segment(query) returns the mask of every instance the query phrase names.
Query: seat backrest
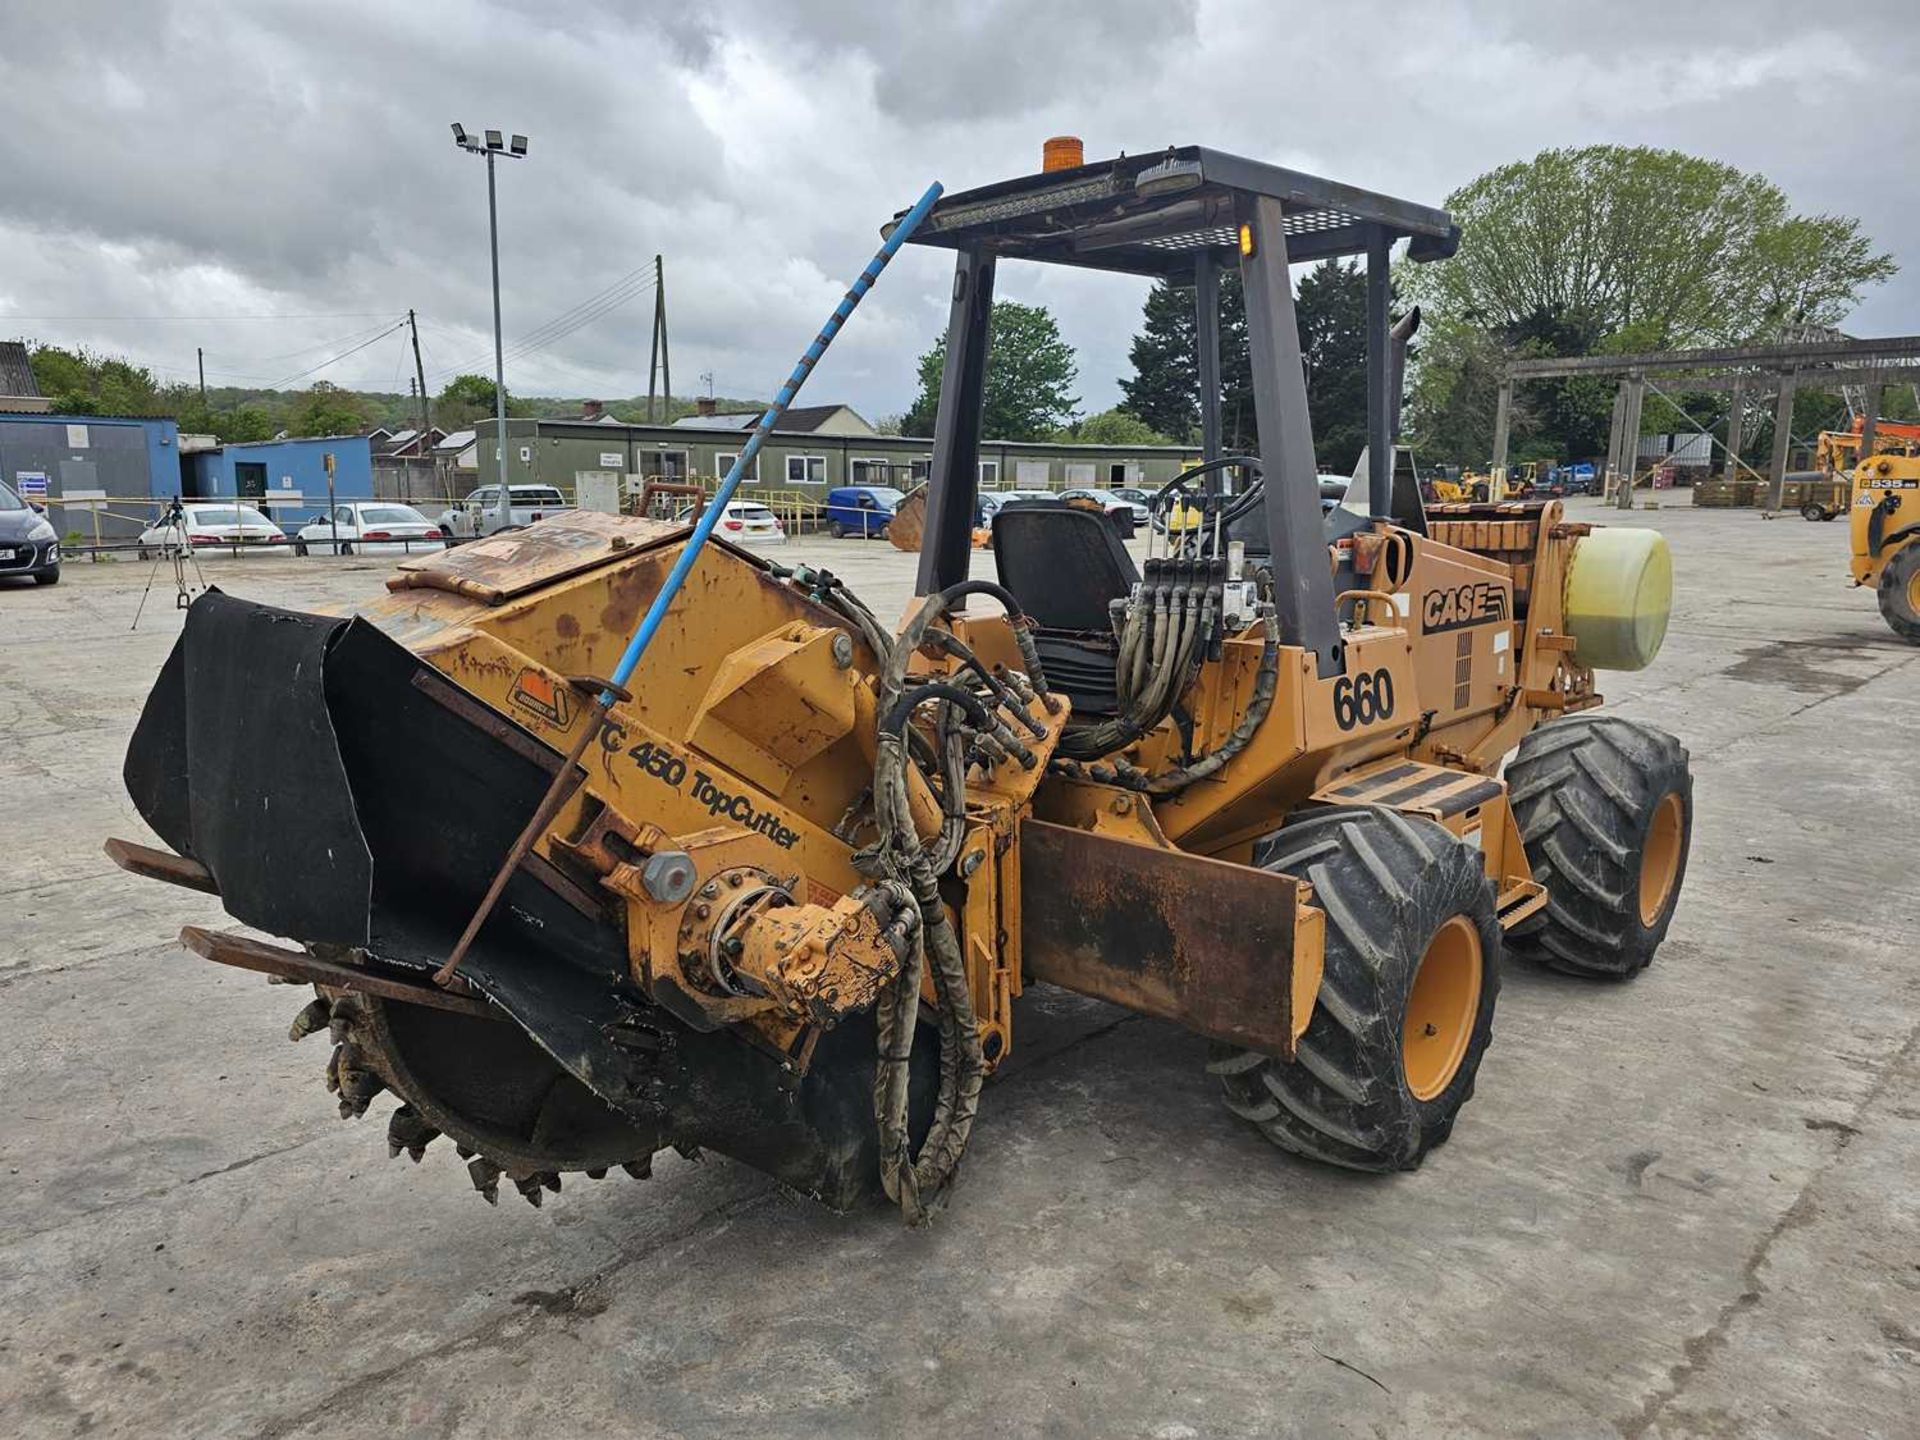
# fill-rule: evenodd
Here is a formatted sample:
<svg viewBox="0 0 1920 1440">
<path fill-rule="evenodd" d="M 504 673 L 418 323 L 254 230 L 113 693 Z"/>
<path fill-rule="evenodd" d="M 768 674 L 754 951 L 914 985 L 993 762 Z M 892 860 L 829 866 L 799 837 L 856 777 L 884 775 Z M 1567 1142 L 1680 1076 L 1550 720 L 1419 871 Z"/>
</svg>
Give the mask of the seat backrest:
<svg viewBox="0 0 1920 1440">
<path fill-rule="evenodd" d="M 1046 629 L 1108 632 L 1108 602 L 1128 595 L 1140 574 L 1106 514 L 1053 502 L 1013 502 L 1002 506 L 993 518 L 992 543 L 1001 584 L 1010 590 L 1036 625 Z"/>
</svg>

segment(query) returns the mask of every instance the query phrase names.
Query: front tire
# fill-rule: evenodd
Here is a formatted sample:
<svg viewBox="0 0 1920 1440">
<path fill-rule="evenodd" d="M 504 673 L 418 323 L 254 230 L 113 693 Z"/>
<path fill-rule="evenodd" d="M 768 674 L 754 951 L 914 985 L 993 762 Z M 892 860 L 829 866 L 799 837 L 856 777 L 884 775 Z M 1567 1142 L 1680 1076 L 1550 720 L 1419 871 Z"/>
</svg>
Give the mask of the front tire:
<svg viewBox="0 0 1920 1440">
<path fill-rule="evenodd" d="M 831 538 L 838 540 L 844 538 L 846 533 L 844 526 L 836 520 L 829 523 L 827 527 L 827 532 Z"/>
<path fill-rule="evenodd" d="M 1329 807 L 1300 813 L 1265 843 L 1261 865 L 1309 881 L 1326 918 L 1323 976 L 1316 1009 L 1291 1065 L 1259 1051 L 1214 1045 L 1208 1067 L 1221 1081 L 1226 1104 L 1282 1149 L 1343 1168 L 1380 1173 L 1413 1168 L 1450 1134 L 1458 1111 L 1472 1095 L 1476 1071 L 1488 1043 L 1499 984 L 1502 938 L 1482 855 L 1433 821 L 1376 807 Z"/>
<path fill-rule="evenodd" d="M 56 585 L 59 581 L 61 572 L 59 566 L 55 566 L 48 569 L 35 573 L 33 577 L 37 585 L 44 586 Z"/>
<path fill-rule="evenodd" d="M 1810 522 L 1817 522 L 1826 520 L 1830 517 L 1823 507 L 1814 502 L 1808 502 L 1800 508 L 1800 513 L 1804 519 Z"/>
<path fill-rule="evenodd" d="M 1912 644 L 1920 644 L 1920 538 L 1910 541 L 1883 565 L 1878 585 L 1878 602 L 1881 615 L 1896 635 Z"/>
<path fill-rule="evenodd" d="M 1684 882 L 1693 816 L 1689 754 L 1676 738 L 1651 726 L 1613 716 L 1562 719 L 1531 732 L 1506 771 L 1510 800 L 1536 878 L 1549 892 L 1546 910 L 1512 934 L 1517 951 L 1554 969 L 1580 976 L 1625 980 L 1647 967 L 1667 932 Z"/>
</svg>

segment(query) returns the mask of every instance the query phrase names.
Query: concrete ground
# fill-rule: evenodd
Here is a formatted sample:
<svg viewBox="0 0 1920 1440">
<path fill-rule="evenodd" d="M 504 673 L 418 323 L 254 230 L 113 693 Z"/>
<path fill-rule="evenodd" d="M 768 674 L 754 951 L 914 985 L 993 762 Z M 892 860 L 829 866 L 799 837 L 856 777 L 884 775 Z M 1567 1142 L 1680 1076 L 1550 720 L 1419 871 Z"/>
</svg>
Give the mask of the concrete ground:
<svg viewBox="0 0 1920 1440">
<path fill-rule="evenodd" d="M 1216 1103 L 1198 1039 L 1055 991 L 1026 1002 L 1015 1061 L 988 1087 L 961 1188 L 931 1231 L 910 1233 L 886 1210 L 836 1218 L 725 1159 L 663 1158 L 652 1181 L 571 1182 L 542 1209 L 480 1203 L 444 1142 L 419 1167 L 384 1157 L 385 1102 L 343 1124 L 320 1086 L 325 1042 L 284 1039 L 301 992 L 185 956 L 172 939 L 183 922 L 222 923 L 213 900 L 119 874 L 99 853 L 104 835 L 142 835 L 118 776 L 137 709 L 181 623 L 166 594 L 129 630 L 146 567 L 73 564 L 59 588 L 0 591 L 0 1434 L 350 1435 L 410 1433 L 881 1436 L 908 1432 L 1178 1437 L 1281 1434 L 1912 1435 L 1920 1408 L 1920 905 L 1912 864 L 1920 788 L 1920 651 L 1893 640 L 1866 594 L 1847 589 L 1841 528 L 1682 507 L 1643 516 L 1672 539 L 1680 596 L 1665 654 L 1647 673 L 1604 678 L 1614 708 L 1673 730 L 1692 750 L 1698 808 L 1691 868 L 1672 936 L 1651 971 L 1626 986 L 1585 984 L 1510 966 L 1491 1052 L 1453 1140 L 1419 1171 L 1381 1180 L 1330 1172 L 1285 1158 Z M 230 591 L 296 606 L 372 593 L 383 564 L 264 557 L 207 566 Z M 888 614 L 907 596 L 912 562 L 882 545 L 810 541 L 788 549 L 846 572 Z"/>
</svg>

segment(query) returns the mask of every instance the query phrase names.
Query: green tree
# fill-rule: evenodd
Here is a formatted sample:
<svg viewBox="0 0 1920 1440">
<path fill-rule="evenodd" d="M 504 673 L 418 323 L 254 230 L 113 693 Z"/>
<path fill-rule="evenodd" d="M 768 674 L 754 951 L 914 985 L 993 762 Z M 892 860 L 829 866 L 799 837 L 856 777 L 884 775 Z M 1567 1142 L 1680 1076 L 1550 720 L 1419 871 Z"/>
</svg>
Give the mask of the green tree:
<svg viewBox="0 0 1920 1440">
<path fill-rule="evenodd" d="M 1367 285 L 1364 269 L 1328 258 L 1302 276 L 1297 285 L 1296 310 L 1316 452 L 1323 471 L 1350 474 L 1367 442 Z"/>
<path fill-rule="evenodd" d="M 170 408 L 150 371 L 118 357 L 100 356 L 84 350 L 40 345 L 30 348 L 30 362 L 37 384 L 58 412 L 115 416 L 154 416 Z"/>
<path fill-rule="evenodd" d="M 1135 374 L 1121 380 L 1122 408 L 1180 444 L 1198 444 L 1200 437 L 1197 322 L 1193 289 L 1162 281 L 1155 284 L 1144 303 L 1142 326 L 1129 347 Z M 1228 271 L 1220 277 L 1220 335 L 1223 445 L 1230 454 L 1258 449 L 1244 301 L 1238 274 Z"/>
<path fill-rule="evenodd" d="M 433 406 L 436 423 L 449 431 L 469 427 L 479 420 L 493 417 L 496 412 L 496 387 L 493 378 L 477 374 L 461 374 L 450 380 L 440 393 Z M 509 416 L 521 414 L 522 406 L 509 389 L 505 399 Z M 577 401 L 569 408 L 577 414 L 579 407 Z"/>
<path fill-rule="evenodd" d="M 1165 446 L 1184 443 L 1178 439 L 1157 431 L 1126 409 L 1117 407 L 1084 418 L 1057 430 L 1046 438 L 1057 443 L 1072 443 L 1117 446 Z"/>
<path fill-rule="evenodd" d="M 1078 404 L 1074 389 L 1078 373 L 1075 353 L 1061 336 L 1055 318 L 1044 307 L 997 300 L 991 315 L 983 401 L 982 438 L 997 440 L 1036 440 L 1073 421 Z M 902 422 L 904 432 L 925 437 L 933 433 L 946 355 L 944 334 L 918 362 L 919 392 Z"/>
<path fill-rule="evenodd" d="M 264 410 L 249 406 L 243 406 L 228 412 L 215 415 L 212 420 L 213 431 L 222 443 L 241 443 L 271 439 L 276 428 Z"/>
<path fill-rule="evenodd" d="M 1192 445 L 1200 443 L 1200 327 L 1196 321 L 1192 288 L 1158 280 L 1147 293 L 1138 331 L 1126 356 L 1133 361 L 1133 373 L 1119 382 L 1122 408 L 1180 444 Z M 1246 298 L 1240 294 L 1240 276 L 1228 270 L 1219 280 L 1219 382 L 1223 443 L 1231 452 L 1258 448 L 1254 418 L 1254 366 L 1246 348 Z"/>
<path fill-rule="evenodd" d="M 367 425 L 367 409 L 358 394 L 321 380 L 308 389 L 296 404 L 290 417 L 288 429 L 293 436 L 308 437 L 359 433 Z"/>
<path fill-rule="evenodd" d="M 1448 207 L 1463 230 L 1459 253 L 1448 262 L 1412 267 L 1407 290 L 1424 308 L 1430 327 L 1411 419 L 1431 457 L 1483 462 L 1489 452 L 1449 450 L 1437 437 L 1456 443 L 1492 430 L 1492 394 L 1476 375 L 1441 373 L 1447 365 L 1481 365 L 1491 356 L 1570 355 L 1744 343 L 1772 339 L 1790 323 L 1837 324 L 1866 290 L 1896 273 L 1891 257 L 1875 251 L 1853 218 L 1794 215 L 1783 191 L 1762 176 L 1677 151 L 1593 145 L 1549 152 L 1490 171 L 1448 197 Z M 1515 446 L 1573 458 L 1603 450 L 1613 387 L 1591 381 L 1547 381 L 1517 387 L 1513 431 Z M 1466 415 L 1461 405 L 1483 406 L 1485 414 Z"/>
</svg>

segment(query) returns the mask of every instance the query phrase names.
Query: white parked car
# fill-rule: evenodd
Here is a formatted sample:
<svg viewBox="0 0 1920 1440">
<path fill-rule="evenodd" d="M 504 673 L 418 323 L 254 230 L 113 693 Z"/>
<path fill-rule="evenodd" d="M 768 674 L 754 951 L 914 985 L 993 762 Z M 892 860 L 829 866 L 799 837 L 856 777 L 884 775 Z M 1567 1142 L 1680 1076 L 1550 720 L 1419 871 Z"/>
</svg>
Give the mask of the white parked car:
<svg viewBox="0 0 1920 1440">
<path fill-rule="evenodd" d="M 733 543 L 751 546 L 785 545 L 787 537 L 782 523 L 771 509 L 757 502 L 736 500 L 728 502 L 714 532 Z M 677 521 L 691 523 L 694 517 L 694 507 L 690 504 L 680 507 L 675 516 Z"/>
<path fill-rule="evenodd" d="M 552 486 L 533 484 L 510 484 L 509 489 L 509 522 L 502 525 L 495 513 L 498 502 L 498 484 L 479 487 L 439 516 L 438 525 L 447 539 L 469 539 L 511 528 L 520 528 L 571 509 L 561 492 Z"/>
<path fill-rule="evenodd" d="M 258 509 L 246 504 L 184 502 L 177 520 L 165 516 L 141 533 L 137 540 L 139 558 L 187 547 L 195 548 L 283 546 L 289 542 L 286 533 Z"/>
<path fill-rule="evenodd" d="M 312 551 L 348 555 L 358 552 L 418 552 L 443 548 L 445 539 L 438 525 L 410 506 L 388 502 L 344 502 L 336 505 L 330 517 L 321 517 L 303 527 L 294 537 L 295 554 L 305 555 Z"/>
</svg>

